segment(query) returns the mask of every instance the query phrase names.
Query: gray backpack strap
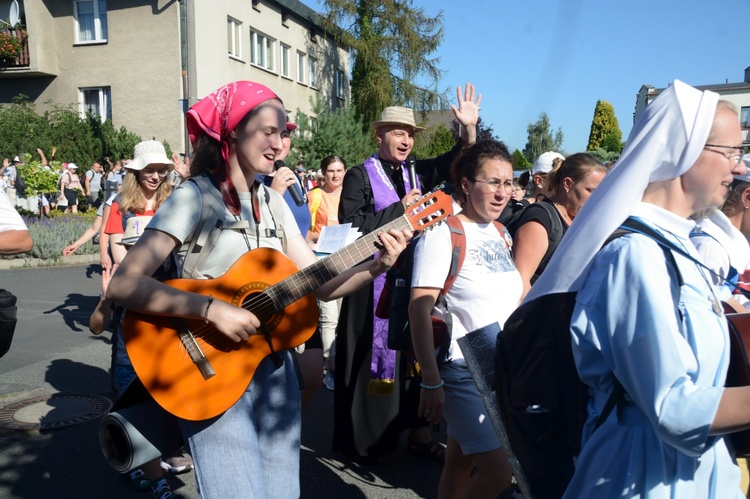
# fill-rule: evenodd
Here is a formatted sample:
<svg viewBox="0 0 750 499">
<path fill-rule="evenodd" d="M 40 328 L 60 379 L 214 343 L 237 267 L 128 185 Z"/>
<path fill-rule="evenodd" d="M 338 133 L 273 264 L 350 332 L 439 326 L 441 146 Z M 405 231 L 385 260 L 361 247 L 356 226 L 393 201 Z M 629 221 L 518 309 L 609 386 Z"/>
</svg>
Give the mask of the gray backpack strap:
<svg viewBox="0 0 750 499">
<path fill-rule="evenodd" d="M 191 240 L 182 267 L 181 276 L 185 278 L 198 278 L 202 277 L 199 271 L 216 243 L 223 230 L 229 230 L 242 231 L 254 239 L 258 236 L 255 228 L 251 228 L 247 220 L 225 220 L 225 205 L 218 191 L 205 176 L 188 179 L 201 187 L 201 192 L 206 194 L 202 196 L 202 210 L 199 228 L 195 233 L 199 235 Z M 284 253 L 287 249 L 285 232 L 281 223 L 284 218 L 285 201 L 279 196 L 272 196 L 267 188 L 263 186 L 265 198 L 276 229 L 268 229 L 264 231 L 263 237 L 279 237 Z"/>
<path fill-rule="evenodd" d="M 224 224 L 224 203 L 219 197 L 218 192 L 204 176 L 187 180 L 197 184 L 203 193 L 211 193 L 201 197 L 202 201 L 202 208 L 198 235 L 191 240 L 182 266 L 181 276 L 185 278 L 198 278 L 202 275 L 198 271 L 203 265 L 208 255 L 218 239 Z"/>
<path fill-rule="evenodd" d="M 282 221 L 284 220 L 285 201 L 281 195 L 274 196 L 270 194 L 270 188 L 263 186 L 265 190 L 265 198 L 273 219 L 275 227 L 275 234 L 267 234 L 267 237 L 276 237 L 280 239 L 284 254 L 287 250 L 287 240 Z"/>
</svg>

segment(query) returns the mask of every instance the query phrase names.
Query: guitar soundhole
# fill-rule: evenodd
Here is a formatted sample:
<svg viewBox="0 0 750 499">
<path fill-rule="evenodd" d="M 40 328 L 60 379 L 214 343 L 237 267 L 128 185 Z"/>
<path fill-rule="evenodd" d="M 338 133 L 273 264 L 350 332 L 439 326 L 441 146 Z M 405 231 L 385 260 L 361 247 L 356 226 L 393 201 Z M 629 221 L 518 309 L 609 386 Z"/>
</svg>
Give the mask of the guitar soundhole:
<svg viewBox="0 0 750 499">
<path fill-rule="evenodd" d="M 277 311 L 272 299 L 268 295 L 263 293 L 270 286 L 266 283 L 260 282 L 252 282 L 246 284 L 239 289 L 235 295 L 235 300 L 238 296 L 242 301 L 242 307 L 249 310 L 254 313 L 263 324 L 265 324 L 269 331 L 274 330 L 281 322 L 284 316 L 284 310 Z"/>
</svg>

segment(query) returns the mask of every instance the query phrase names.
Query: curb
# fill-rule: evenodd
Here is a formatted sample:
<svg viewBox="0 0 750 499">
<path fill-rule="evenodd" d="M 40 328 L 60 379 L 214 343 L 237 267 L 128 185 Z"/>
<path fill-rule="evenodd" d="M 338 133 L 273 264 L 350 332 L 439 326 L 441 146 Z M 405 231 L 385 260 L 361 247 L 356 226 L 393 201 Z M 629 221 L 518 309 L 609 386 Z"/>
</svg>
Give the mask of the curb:
<svg viewBox="0 0 750 499">
<path fill-rule="evenodd" d="M 67 257 L 62 256 L 58 259 L 21 258 L 9 259 L 0 259 L 0 270 L 13 269 L 41 268 L 50 267 L 75 266 L 86 265 L 94 263 L 100 264 L 100 255 L 98 254 L 74 255 Z"/>
</svg>

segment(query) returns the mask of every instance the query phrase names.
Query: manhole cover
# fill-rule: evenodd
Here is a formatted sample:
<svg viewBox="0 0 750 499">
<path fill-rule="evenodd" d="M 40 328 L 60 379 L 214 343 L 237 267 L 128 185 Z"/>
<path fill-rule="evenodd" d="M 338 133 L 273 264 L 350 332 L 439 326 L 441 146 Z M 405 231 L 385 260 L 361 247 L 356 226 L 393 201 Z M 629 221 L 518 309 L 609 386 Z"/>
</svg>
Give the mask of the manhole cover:
<svg viewBox="0 0 750 499">
<path fill-rule="evenodd" d="M 15 430 L 49 430 L 79 424 L 102 416 L 107 413 L 112 406 L 111 400 L 103 396 L 79 393 L 59 393 L 41 396 L 13 403 L 0 409 L 0 427 Z"/>
</svg>

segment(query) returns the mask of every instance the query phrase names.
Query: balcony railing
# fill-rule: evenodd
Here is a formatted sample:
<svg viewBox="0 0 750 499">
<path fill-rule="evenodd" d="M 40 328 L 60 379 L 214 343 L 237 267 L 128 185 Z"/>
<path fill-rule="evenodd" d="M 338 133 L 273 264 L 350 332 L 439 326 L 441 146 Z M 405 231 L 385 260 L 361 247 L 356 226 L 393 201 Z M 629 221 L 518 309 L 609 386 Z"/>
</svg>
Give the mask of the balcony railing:
<svg viewBox="0 0 750 499">
<path fill-rule="evenodd" d="M 6 32 L 21 42 L 23 50 L 21 55 L 16 59 L 4 59 L 0 60 L 0 66 L 5 68 L 22 67 L 27 67 L 30 65 L 29 50 L 29 46 L 27 32 L 24 30 L 8 30 Z"/>
</svg>

